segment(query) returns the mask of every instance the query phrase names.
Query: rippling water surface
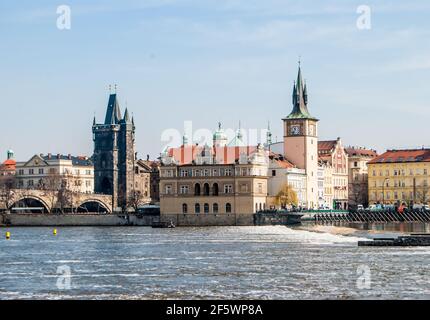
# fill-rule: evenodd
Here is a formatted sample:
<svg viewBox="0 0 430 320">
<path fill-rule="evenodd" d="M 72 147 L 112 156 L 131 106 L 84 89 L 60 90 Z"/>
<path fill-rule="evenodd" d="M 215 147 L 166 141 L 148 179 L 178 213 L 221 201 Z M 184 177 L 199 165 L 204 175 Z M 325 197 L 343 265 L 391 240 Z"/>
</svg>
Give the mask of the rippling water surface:
<svg viewBox="0 0 430 320">
<path fill-rule="evenodd" d="M 393 299 L 410 298 L 419 299 L 430 298 L 430 248 L 365 248 L 357 246 L 357 240 L 371 235 L 362 230 L 356 235 L 345 236 L 305 231 L 280 226 L 268 227 L 184 228 L 168 229 L 132 228 L 58 228 L 58 236 L 53 236 L 51 228 L 11 228 L 12 240 L 0 239 L 0 299 L 215 299 Z M 57 287 L 58 267 L 69 267 L 71 271 L 71 288 L 63 291 Z M 371 277 L 371 289 L 361 289 L 357 287 L 358 271 L 364 267 L 370 267 Z"/>
</svg>

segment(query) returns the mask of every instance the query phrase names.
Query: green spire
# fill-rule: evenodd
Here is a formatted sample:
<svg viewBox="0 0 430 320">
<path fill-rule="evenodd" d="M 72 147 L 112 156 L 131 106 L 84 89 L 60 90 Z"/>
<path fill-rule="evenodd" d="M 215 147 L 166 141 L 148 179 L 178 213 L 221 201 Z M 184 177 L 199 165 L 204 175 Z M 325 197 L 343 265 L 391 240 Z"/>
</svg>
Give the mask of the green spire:
<svg viewBox="0 0 430 320">
<path fill-rule="evenodd" d="M 307 87 L 303 80 L 302 75 L 300 63 L 299 62 L 299 67 L 298 72 L 297 81 L 294 85 L 293 90 L 293 95 L 292 99 L 293 105 L 293 109 L 287 119 L 311 119 L 316 120 L 316 118 L 312 117 L 309 112 L 307 107 L 308 101 Z"/>
</svg>

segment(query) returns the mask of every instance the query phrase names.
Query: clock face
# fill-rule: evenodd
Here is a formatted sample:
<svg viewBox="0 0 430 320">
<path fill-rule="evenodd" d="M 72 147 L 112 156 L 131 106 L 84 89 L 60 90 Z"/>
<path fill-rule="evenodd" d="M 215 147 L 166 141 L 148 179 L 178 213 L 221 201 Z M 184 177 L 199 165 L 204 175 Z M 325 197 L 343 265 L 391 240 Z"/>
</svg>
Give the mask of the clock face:
<svg viewBox="0 0 430 320">
<path fill-rule="evenodd" d="M 300 135 L 300 126 L 298 125 L 292 125 L 290 128 L 290 134 L 293 135 Z"/>
</svg>

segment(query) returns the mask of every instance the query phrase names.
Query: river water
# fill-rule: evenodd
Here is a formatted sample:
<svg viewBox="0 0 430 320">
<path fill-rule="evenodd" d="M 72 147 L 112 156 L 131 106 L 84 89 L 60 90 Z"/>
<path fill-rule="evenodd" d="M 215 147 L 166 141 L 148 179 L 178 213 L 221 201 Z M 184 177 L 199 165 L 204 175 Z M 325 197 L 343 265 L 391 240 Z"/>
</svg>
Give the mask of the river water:
<svg viewBox="0 0 430 320">
<path fill-rule="evenodd" d="M 430 299 L 430 248 L 383 248 L 357 247 L 357 241 L 377 236 L 390 236 L 410 231 L 429 232 L 429 225 L 407 226 L 394 225 L 389 227 L 360 226 L 356 229 L 329 227 L 318 227 L 310 224 L 297 228 L 289 228 L 281 226 L 251 227 L 151 229 L 139 227 L 109 228 L 58 228 L 58 234 L 54 237 L 52 228 L 11 228 L 12 240 L 0 239 L 0 299 L 368 299 Z M 2 228 L 2 238 L 7 230 Z"/>
</svg>

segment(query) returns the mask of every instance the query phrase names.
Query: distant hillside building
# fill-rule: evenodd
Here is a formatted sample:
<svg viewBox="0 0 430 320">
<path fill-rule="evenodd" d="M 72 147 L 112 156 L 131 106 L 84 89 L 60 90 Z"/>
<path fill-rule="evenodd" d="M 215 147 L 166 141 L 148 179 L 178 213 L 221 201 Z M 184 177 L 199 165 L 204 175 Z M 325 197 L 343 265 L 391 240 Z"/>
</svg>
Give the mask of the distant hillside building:
<svg viewBox="0 0 430 320">
<path fill-rule="evenodd" d="M 422 149 L 400 150 L 389 150 L 368 162 L 368 176 L 369 202 L 372 204 L 388 204 L 392 205 L 401 203 L 405 203 L 409 205 L 416 204 L 428 204 L 430 200 L 430 149 Z"/>
</svg>

